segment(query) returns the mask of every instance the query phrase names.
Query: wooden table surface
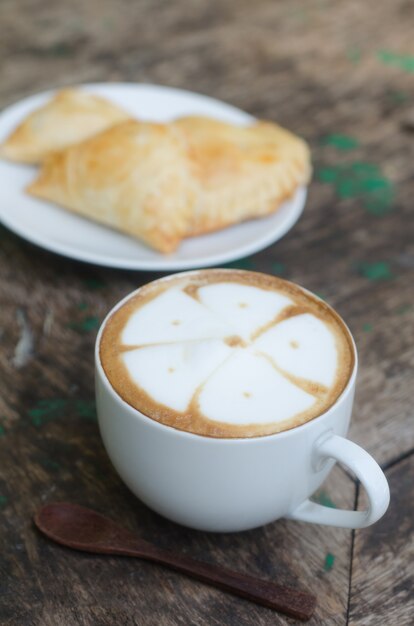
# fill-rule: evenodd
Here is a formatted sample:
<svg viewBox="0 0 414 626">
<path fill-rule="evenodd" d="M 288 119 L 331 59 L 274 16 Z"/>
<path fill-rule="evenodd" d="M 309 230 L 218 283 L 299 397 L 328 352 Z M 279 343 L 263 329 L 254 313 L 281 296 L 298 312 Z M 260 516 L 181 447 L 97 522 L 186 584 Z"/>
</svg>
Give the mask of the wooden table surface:
<svg viewBox="0 0 414 626">
<path fill-rule="evenodd" d="M 285 521 L 240 534 L 214 535 L 181 528 L 151 512 L 128 491 L 112 468 L 99 437 L 94 405 L 93 346 L 99 322 L 117 300 L 157 275 L 100 268 L 59 257 L 30 245 L 1 227 L 0 234 L 0 624 L 17 626 L 212 625 L 289 624 L 293 621 L 154 565 L 129 559 L 87 556 L 53 545 L 37 533 L 31 521 L 34 510 L 47 501 L 68 500 L 101 510 L 147 539 L 204 560 L 314 591 L 319 603 L 310 624 L 405 625 L 414 624 L 414 429 L 413 425 L 414 299 L 413 174 L 414 152 L 414 4 L 406 1 L 298 0 L 287 2 L 236 0 L 147 0 L 47 2 L 43 0 L 3 0 L 0 5 L 0 107 L 4 107 L 35 91 L 90 81 L 149 82 L 194 90 L 227 101 L 259 117 L 277 121 L 307 138 L 313 151 L 314 175 L 304 216 L 282 241 L 233 265 L 280 275 L 319 293 L 342 314 L 354 335 L 360 355 L 360 372 L 350 437 L 371 452 L 384 468 L 391 486 L 391 506 L 382 520 L 370 528 L 355 532 Z M 316 498 L 334 507 L 361 508 L 365 497 L 353 477 L 337 466 Z"/>
</svg>

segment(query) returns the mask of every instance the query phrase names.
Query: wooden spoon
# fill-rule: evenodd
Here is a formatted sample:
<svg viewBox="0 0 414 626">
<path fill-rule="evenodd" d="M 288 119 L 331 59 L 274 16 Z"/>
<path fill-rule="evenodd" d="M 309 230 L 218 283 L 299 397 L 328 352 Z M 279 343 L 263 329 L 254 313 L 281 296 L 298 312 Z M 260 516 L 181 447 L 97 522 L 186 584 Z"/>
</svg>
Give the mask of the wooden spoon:
<svg viewBox="0 0 414 626">
<path fill-rule="evenodd" d="M 55 542 L 71 548 L 87 552 L 138 557 L 155 562 L 179 571 L 203 582 L 301 620 L 308 620 L 314 611 L 316 600 L 314 596 L 306 592 L 282 586 L 269 581 L 262 580 L 216 566 L 194 560 L 188 557 L 165 550 L 135 536 L 129 531 L 119 526 L 111 520 L 93 510 L 69 503 L 54 503 L 43 506 L 36 514 L 34 520 L 38 529 Z"/>
</svg>

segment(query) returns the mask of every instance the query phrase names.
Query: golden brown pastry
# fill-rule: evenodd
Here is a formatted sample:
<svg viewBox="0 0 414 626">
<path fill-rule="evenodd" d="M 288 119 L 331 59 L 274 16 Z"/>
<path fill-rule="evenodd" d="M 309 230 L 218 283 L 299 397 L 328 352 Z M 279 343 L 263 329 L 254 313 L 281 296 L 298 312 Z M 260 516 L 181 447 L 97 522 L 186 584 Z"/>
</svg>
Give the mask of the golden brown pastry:
<svg viewBox="0 0 414 626">
<path fill-rule="evenodd" d="M 189 149 L 189 158 L 191 170 L 199 185 L 199 196 L 196 209 L 187 234 L 194 235 L 216 230 L 247 219 L 264 216 L 277 210 L 281 203 L 292 195 L 299 185 L 306 184 L 311 176 L 309 149 L 303 140 L 277 125 L 269 122 L 259 122 L 246 127 L 236 126 L 208 118 L 198 117 L 182 117 L 173 123 L 185 133 Z"/>
<path fill-rule="evenodd" d="M 292 195 L 298 186 L 307 182 L 310 174 L 309 151 L 303 141 L 275 124 L 259 122 L 247 127 L 239 127 L 206 118 L 185 117 L 168 124 L 154 124 L 132 121 L 122 123 L 92 138 L 49 157 L 39 177 L 27 190 L 32 194 L 57 203 L 85 216 L 113 227 L 144 241 L 161 252 L 172 252 L 183 238 L 223 228 L 247 219 L 266 215 L 276 210 L 284 200 Z"/>
<path fill-rule="evenodd" d="M 186 146 L 181 132 L 172 125 L 145 123 L 131 120 L 113 127 L 85 141 L 53 155 L 46 161 L 37 180 L 28 187 L 29 193 L 61 205 L 73 211 L 138 238 L 161 252 L 172 252 L 186 234 L 189 222 L 194 211 L 194 184 L 189 175 L 186 154 Z"/>
<path fill-rule="evenodd" d="M 130 117 L 127 113 L 117 106 L 100 97 L 78 89 L 66 89 L 57 93 L 48 103 L 29 114 L 0 147 L 0 156 L 13 161 L 29 163 L 37 163 L 43 161 L 51 152 L 62 149 L 85 139 Z"/>
</svg>

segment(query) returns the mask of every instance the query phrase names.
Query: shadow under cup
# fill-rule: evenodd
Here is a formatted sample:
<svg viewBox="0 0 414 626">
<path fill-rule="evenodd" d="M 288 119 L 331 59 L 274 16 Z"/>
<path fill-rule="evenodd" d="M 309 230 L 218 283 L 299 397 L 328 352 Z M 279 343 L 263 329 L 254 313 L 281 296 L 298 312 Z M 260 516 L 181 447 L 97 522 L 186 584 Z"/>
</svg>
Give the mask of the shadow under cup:
<svg viewBox="0 0 414 626">
<path fill-rule="evenodd" d="M 276 434 L 249 438 L 214 438 L 182 431 L 155 421 L 129 405 L 114 391 L 102 367 L 99 350 L 103 329 L 111 314 L 135 294 L 130 294 L 109 313 L 98 334 L 95 349 L 95 381 L 98 422 L 104 445 L 113 464 L 122 479 L 134 494 L 153 510 L 173 521 L 195 529 L 220 532 L 240 531 L 254 528 L 284 517 L 303 521 L 349 528 L 365 527 L 377 521 L 386 511 L 389 501 L 389 488 L 382 470 L 366 451 L 346 438 L 351 417 L 357 369 L 357 356 L 354 343 L 354 366 L 346 387 L 336 401 L 326 412 L 302 425 Z M 367 511 L 349 511 L 330 508 L 313 502 L 308 499 L 323 483 L 336 461 L 350 469 L 362 483 L 367 492 L 369 504 Z"/>
</svg>

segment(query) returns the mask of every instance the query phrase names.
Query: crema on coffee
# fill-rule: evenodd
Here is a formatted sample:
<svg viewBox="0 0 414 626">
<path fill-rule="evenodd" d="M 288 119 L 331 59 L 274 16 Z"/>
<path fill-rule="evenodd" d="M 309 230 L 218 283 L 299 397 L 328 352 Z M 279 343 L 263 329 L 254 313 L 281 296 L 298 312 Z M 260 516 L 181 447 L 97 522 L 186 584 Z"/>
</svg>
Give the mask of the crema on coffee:
<svg viewBox="0 0 414 626">
<path fill-rule="evenodd" d="M 162 279 L 146 285 L 121 304 L 107 320 L 100 342 L 100 360 L 109 382 L 122 399 L 148 417 L 169 426 L 200 435 L 227 438 L 264 436 L 296 427 L 322 414 L 335 402 L 346 386 L 354 366 L 354 350 L 349 332 L 339 316 L 325 303 L 299 287 L 279 278 L 253 272 L 220 269 L 191 272 Z"/>
</svg>

